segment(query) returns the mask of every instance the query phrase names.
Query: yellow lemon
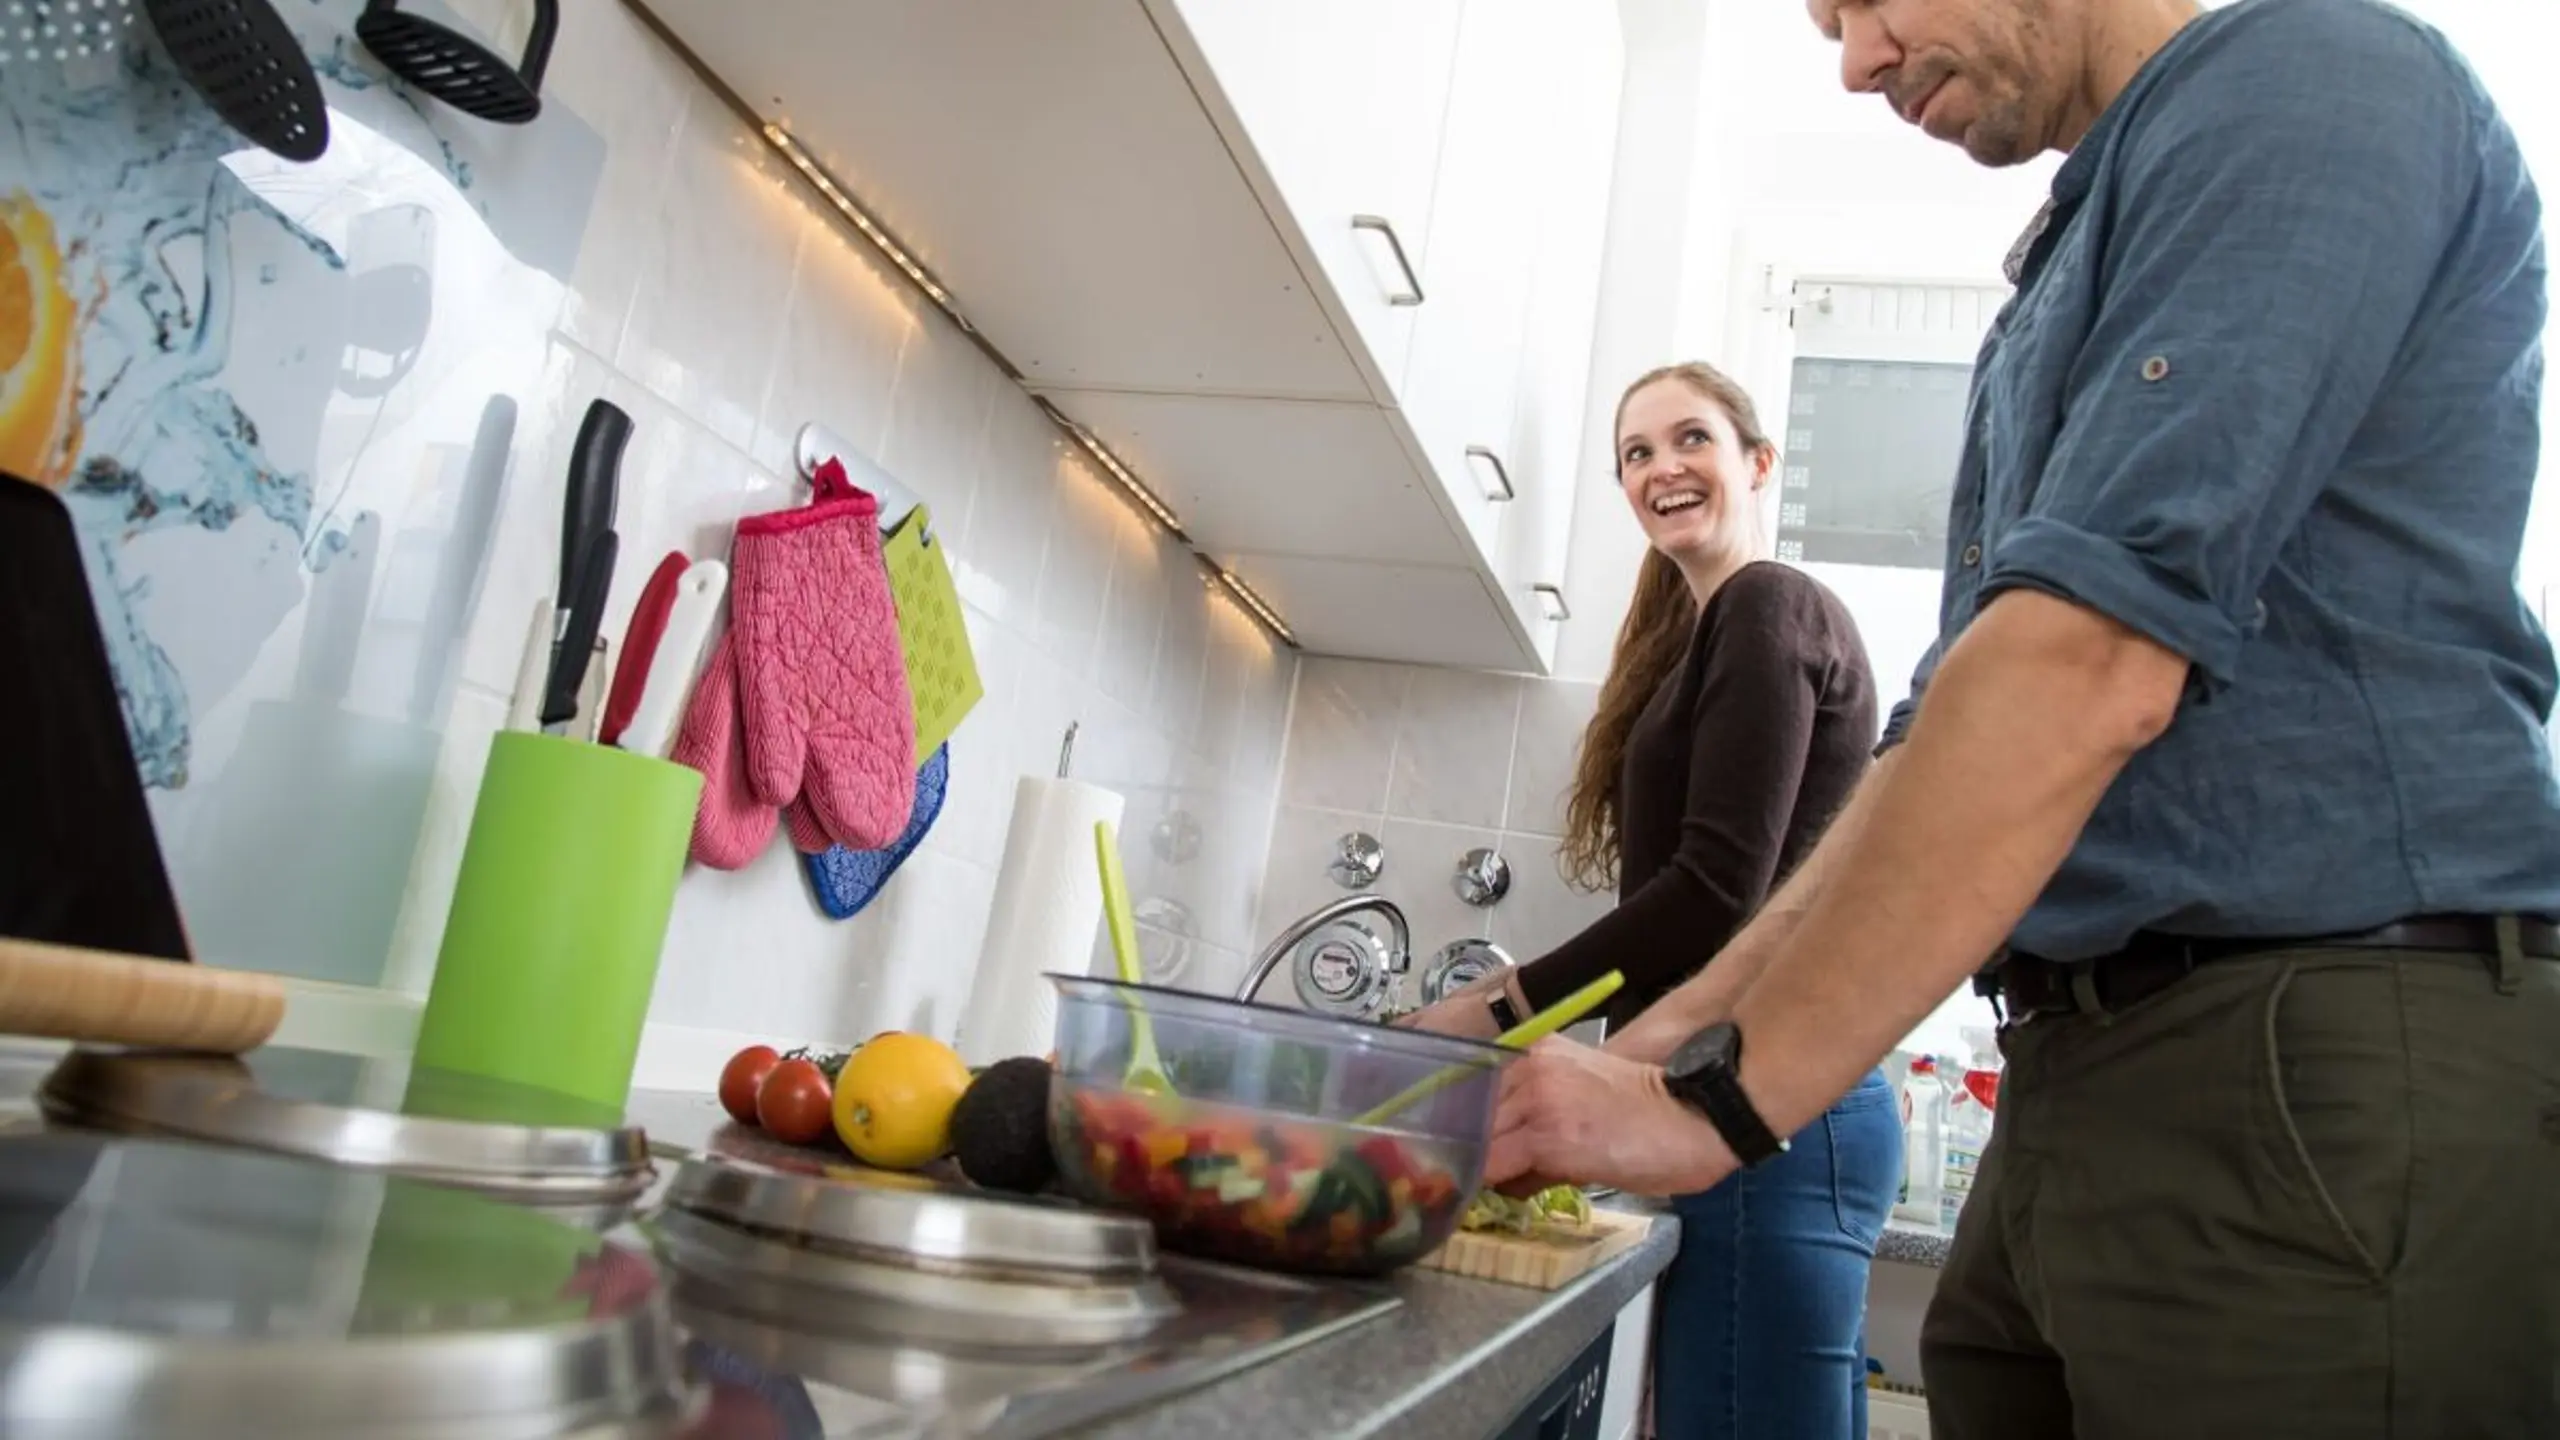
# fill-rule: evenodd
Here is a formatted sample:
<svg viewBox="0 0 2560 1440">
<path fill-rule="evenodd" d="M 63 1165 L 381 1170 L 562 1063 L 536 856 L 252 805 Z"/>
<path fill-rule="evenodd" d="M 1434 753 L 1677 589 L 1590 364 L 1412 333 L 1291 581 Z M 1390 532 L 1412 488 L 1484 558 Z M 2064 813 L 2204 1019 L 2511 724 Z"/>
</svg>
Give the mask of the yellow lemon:
<svg viewBox="0 0 2560 1440">
<path fill-rule="evenodd" d="M 865 1044 L 848 1059 L 837 1077 L 832 1115 L 838 1136 L 860 1161 L 886 1169 L 914 1169 L 930 1163 L 946 1151 L 951 1113 L 972 1079 L 964 1061 L 953 1050 L 928 1036 L 890 1032 Z"/>
<path fill-rule="evenodd" d="M 80 426 L 77 411 L 77 310 L 63 281 L 62 260 L 49 216 L 22 192 L 0 197 L 0 470 L 43 485 L 58 486 L 68 478 L 79 451 Z"/>
</svg>

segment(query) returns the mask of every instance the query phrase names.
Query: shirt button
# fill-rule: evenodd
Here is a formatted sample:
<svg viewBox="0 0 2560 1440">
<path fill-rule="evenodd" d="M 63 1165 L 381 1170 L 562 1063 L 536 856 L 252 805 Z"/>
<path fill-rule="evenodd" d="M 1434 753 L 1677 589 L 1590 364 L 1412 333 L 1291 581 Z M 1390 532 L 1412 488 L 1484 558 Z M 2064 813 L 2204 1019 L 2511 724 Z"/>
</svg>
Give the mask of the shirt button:
<svg viewBox="0 0 2560 1440">
<path fill-rule="evenodd" d="M 1962 567 L 1970 568 L 1975 566 L 1981 561 L 1981 546 L 1977 543 L 1968 545 L 1962 553 L 1961 560 Z"/>
<path fill-rule="evenodd" d="M 2167 377 L 2171 367 L 2164 356 L 2155 355 L 2145 360 L 2142 364 L 2140 373 L 2146 382 L 2157 382 Z"/>
</svg>

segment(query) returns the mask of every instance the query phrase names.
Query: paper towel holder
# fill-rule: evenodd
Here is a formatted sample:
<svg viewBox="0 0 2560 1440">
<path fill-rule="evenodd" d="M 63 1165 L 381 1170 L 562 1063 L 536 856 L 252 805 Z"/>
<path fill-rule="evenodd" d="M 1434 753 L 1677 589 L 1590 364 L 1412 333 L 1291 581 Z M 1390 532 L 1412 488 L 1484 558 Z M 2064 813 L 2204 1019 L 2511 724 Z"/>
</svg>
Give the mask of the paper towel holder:
<svg viewBox="0 0 2560 1440">
<path fill-rule="evenodd" d="M 1056 779 L 1065 780 L 1069 778 L 1073 748 L 1080 728 L 1080 722 L 1071 721 L 1065 729 L 1059 754 Z"/>
</svg>

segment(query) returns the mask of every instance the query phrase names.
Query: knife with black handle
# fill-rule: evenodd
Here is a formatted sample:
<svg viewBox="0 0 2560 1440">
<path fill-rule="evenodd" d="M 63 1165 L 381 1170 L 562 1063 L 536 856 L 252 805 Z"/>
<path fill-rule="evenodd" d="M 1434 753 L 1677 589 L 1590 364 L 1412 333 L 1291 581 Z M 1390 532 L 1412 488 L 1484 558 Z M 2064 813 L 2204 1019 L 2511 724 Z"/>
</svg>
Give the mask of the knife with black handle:
<svg viewBox="0 0 2560 1440">
<path fill-rule="evenodd" d="M 628 414 L 610 402 L 599 399 L 590 403 L 575 440 L 566 478 L 556 605 L 556 634 L 564 635 L 585 582 L 579 568 L 597 536 L 614 526 L 617 512 L 619 467 L 634 425 Z"/>
<path fill-rule="evenodd" d="M 598 535 L 578 565 L 584 588 L 574 600 L 566 631 L 561 638 L 545 692 L 539 719 L 546 728 L 567 724 L 578 715 L 581 691 L 590 664 L 609 592 L 618 551 L 618 535 L 609 528 Z"/>
</svg>

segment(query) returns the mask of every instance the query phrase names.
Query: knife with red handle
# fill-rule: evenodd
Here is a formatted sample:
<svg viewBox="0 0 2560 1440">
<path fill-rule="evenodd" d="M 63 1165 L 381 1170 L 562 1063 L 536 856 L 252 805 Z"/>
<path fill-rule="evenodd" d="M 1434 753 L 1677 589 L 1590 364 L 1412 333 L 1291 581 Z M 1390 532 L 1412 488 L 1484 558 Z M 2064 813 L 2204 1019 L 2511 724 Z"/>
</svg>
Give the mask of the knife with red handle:
<svg viewBox="0 0 2560 1440">
<path fill-rule="evenodd" d="M 663 558 L 640 594 L 625 633 L 597 737 L 600 744 L 617 744 L 637 711 L 654 657 L 676 599 L 681 579 L 691 561 L 682 551 L 671 551 Z"/>
</svg>

